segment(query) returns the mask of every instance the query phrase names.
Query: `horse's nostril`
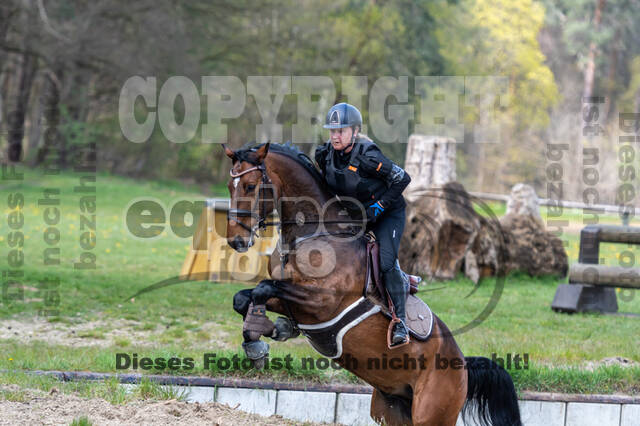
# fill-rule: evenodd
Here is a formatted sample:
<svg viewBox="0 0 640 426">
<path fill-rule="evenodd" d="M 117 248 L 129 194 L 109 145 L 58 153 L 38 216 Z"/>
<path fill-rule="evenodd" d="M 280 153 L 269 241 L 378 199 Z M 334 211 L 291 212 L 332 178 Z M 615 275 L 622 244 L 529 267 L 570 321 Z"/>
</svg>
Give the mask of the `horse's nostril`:
<svg viewBox="0 0 640 426">
<path fill-rule="evenodd" d="M 241 250 L 246 248 L 246 246 L 245 242 L 243 238 L 239 236 L 237 236 L 227 243 L 234 249 L 237 250 Z"/>
</svg>

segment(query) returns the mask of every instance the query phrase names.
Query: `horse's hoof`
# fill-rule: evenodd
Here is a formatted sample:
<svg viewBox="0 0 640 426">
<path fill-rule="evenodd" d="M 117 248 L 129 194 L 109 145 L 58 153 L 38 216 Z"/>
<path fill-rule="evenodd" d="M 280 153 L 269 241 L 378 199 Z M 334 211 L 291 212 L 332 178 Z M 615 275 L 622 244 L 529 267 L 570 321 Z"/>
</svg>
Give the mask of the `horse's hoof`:
<svg viewBox="0 0 640 426">
<path fill-rule="evenodd" d="M 285 341 L 291 338 L 299 337 L 300 331 L 293 324 L 288 318 L 282 317 L 278 317 L 276 320 L 274 325 L 275 327 L 274 331 L 271 337 L 275 340 L 280 341 Z"/>
<path fill-rule="evenodd" d="M 266 361 L 266 357 L 264 357 L 259 359 L 251 361 L 253 366 L 256 370 L 261 370 L 264 368 Z"/>
<path fill-rule="evenodd" d="M 246 355 L 252 362 L 256 369 L 260 369 L 264 367 L 265 360 L 269 353 L 269 346 L 266 342 L 259 340 L 256 341 L 244 342 L 243 341 L 242 346 Z"/>
</svg>

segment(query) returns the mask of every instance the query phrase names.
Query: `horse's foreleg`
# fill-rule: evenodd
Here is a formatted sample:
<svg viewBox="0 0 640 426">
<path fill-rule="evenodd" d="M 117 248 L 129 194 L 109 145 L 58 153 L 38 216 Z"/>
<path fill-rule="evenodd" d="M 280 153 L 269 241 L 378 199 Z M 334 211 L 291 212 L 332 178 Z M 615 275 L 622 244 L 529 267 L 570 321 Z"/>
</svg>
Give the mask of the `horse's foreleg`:
<svg viewBox="0 0 640 426">
<path fill-rule="evenodd" d="M 257 287 L 250 291 L 250 304 L 248 305 L 244 320 L 243 335 L 246 342 L 259 340 L 262 335 L 270 337 L 273 333 L 275 327 L 272 321 L 266 315 L 266 304 L 268 300 L 278 295 L 277 289 L 273 286 L 269 280 L 263 280 Z M 246 300 L 243 300 L 241 308 L 244 309 L 244 304 L 246 304 Z M 241 297 L 237 299 L 245 299 Z"/>
<path fill-rule="evenodd" d="M 289 319 L 284 317 L 278 317 L 275 323 L 275 330 L 268 336 L 278 341 L 284 341 L 296 337 L 300 334 L 299 331 Z M 234 295 L 233 304 L 234 310 L 245 319 L 247 315 L 250 306 L 253 301 L 252 296 L 253 289 L 246 289 L 238 292 Z M 272 297 L 266 301 L 266 310 L 282 314 L 286 314 L 286 309 L 282 301 L 276 297 Z M 260 297 L 268 296 L 270 292 L 265 292 L 263 287 L 258 293 L 258 304 L 261 300 Z M 251 340 L 245 338 L 245 341 Z M 263 286 L 268 285 L 263 283 Z"/>
<path fill-rule="evenodd" d="M 251 302 L 251 293 L 253 289 L 246 289 L 239 291 L 234 295 L 233 302 L 233 307 L 235 311 L 243 317 L 243 321 L 246 316 Z"/>
<path fill-rule="evenodd" d="M 274 280 L 263 280 L 251 293 L 252 302 L 254 307 L 264 306 L 275 312 L 274 308 L 279 309 L 277 312 L 284 313 L 283 301 L 278 298 L 285 296 L 279 282 Z M 284 317 L 279 317 L 274 324 L 267 319 L 269 327 L 274 326 L 268 329 L 269 334 L 263 333 L 263 335 L 267 336 L 279 341 L 284 341 L 290 338 L 296 337 L 300 334 L 299 331 L 289 319 Z"/>
<path fill-rule="evenodd" d="M 266 302 L 273 292 L 266 283 L 262 282 L 256 288 L 244 290 L 237 293 L 234 297 L 234 309 L 244 317 L 243 328 L 243 336 L 244 340 L 242 346 L 248 358 L 252 360 L 255 367 L 260 369 L 264 366 L 265 360 L 269 352 L 269 346 L 266 342 L 259 340 L 262 335 L 271 336 L 275 328 L 273 323 L 266 315 Z"/>
<path fill-rule="evenodd" d="M 252 301 L 252 293 L 253 289 L 245 289 L 238 292 L 234 295 L 233 302 L 233 306 L 234 310 L 244 318 L 246 317 L 248 310 L 249 306 Z M 267 310 L 273 312 L 280 314 L 285 314 L 285 308 L 283 305 L 282 301 L 276 298 L 272 298 L 267 301 L 266 306 Z"/>
<path fill-rule="evenodd" d="M 281 295 L 273 280 L 263 280 L 255 289 L 238 292 L 234 297 L 234 309 L 244 317 L 243 332 L 244 340 L 243 347 L 247 356 L 252 359 L 256 368 L 261 368 L 265 359 L 268 355 L 269 345 L 259 339 L 264 335 L 279 341 L 283 341 L 291 337 L 296 337 L 299 333 L 287 318 L 278 318 L 275 325 L 266 315 L 267 303 L 278 302 L 277 298 Z M 275 306 L 281 308 L 283 306 Z"/>
</svg>

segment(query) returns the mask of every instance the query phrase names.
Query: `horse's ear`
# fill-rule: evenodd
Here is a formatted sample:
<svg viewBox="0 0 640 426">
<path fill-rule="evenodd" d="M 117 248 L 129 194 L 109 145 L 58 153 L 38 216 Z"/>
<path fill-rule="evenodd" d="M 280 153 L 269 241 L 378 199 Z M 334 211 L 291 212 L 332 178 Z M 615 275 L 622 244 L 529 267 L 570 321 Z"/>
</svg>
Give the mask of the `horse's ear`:
<svg viewBox="0 0 640 426">
<path fill-rule="evenodd" d="M 264 144 L 264 145 L 257 149 L 256 153 L 257 157 L 258 163 L 262 163 L 268 152 L 270 143 L 268 142 Z"/>
<path fill-rule="evenodd" d="M 233 161 L 237 160 L 236 159 L 236 157 L 234 151 L 229 148 L 224 144 L 222 144 L 222 146 L 224 150 L 226 155 Z"/>
</svg>

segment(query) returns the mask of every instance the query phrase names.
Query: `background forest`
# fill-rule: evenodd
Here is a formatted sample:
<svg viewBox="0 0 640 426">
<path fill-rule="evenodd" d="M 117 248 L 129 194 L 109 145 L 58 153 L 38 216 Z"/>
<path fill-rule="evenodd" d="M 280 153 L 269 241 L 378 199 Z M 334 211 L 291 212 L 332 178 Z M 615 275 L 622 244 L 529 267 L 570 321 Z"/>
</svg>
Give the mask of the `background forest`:
<svg viewBox="0 0 640 426">
<path fill-rule="evenodd" d="M 640 0 L 433 0 L 429 1 L 321 0 L 195 0 L 191 1 L 141 0 L 134 2 L 119 0 L 2 0 L 0 7 L 0 161 L 20 161 L 33 167 L 52 160 L 63 168 L 72 166 L 74 154 L 87 144 L 97 144 L 99 170 L 146 179 L 181 179 L 207 184 L 225 181 L 229 165 L 219 145 L 201 143 L 200 134 L 186 144 L 169 143 L 158 128 L 146 143 L 131 143 L 123 137 L 118 120 L 118 101 L 123 83 L 131 76 L 156 76 L 159 82 L 180 74 L 199 82 L 204 75 L 235 75 L 244 81 L 251 75 L 295 75 L 330 76 L 338 86 L 336 101 L 345 100 L 338 85 L 342 76 L 367 76 L 369 85 L 381 76 L 508 76 L 508 106 L 499 115 L 503 135 L 499 143 L 475 143 L 469 138 L 458 141 L 458 178 L 469 190 L 504 193 L 516 182 L 529 182 L 543 198 L 547 196 L 549 144 L 568 144 L 562 159 L 563 199 L 583 201 L 583 190 L 594 182 L 583 179 L 583 149 L 597 148 L 597 183 L 600 203 L 618 203 L 617 189 L 624 180 L 636 185 L 636 173 L 622 175 L 620 155 L 620 114 L 640 111 Z M 237 146 L 256 139 L 255 129 L 260 120 L 255 104 L 249 96 L 243 116 L 229 122 L 230 145 Z M 278 116 L 286 140 L 295 116 L 295 101 L 286 99 Z M 405 144 L 382 144 L 387 154 L 403 165 Z M 591 116 L 582 99 L 602 97 L 596 116 Z M 307 143 L 299 146 L 311 155 L 315 145 Z M 586 125 L 594 125 L 596 137 L 590 137 Z M 46 137 L 50 128 L 58 129 L 54 137 Z"/>
</svg>

